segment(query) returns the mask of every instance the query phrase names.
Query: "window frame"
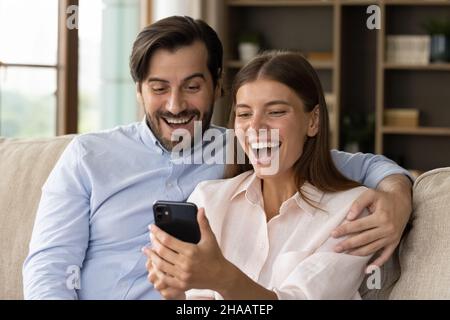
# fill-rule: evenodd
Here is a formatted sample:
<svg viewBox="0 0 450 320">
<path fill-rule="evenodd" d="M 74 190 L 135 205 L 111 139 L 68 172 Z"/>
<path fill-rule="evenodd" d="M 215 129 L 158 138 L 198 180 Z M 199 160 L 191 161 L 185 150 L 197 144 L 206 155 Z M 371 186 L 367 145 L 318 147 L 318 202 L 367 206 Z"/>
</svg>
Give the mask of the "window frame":
<svg viewBox="0 0 450 320">
<path fill-rule="evenodd" d="M 78 28 L 69 29 L 66 25 L 68 16 L 67 8 L 73 5 L 78 6 L 79 0 L 59 0 L 58 31 L 58 46 L 57 101 L 57 122 L 56 135 L 74 134 L 78 132 Z"/>
</svg>

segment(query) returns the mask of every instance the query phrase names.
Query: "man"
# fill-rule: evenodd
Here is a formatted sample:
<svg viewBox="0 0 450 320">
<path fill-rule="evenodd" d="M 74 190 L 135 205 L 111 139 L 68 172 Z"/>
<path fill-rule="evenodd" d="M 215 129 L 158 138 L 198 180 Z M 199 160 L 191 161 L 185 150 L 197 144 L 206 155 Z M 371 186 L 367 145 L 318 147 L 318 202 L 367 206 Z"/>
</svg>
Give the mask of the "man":
<svg viewBox="0 0 450 320">
<path fill-rule="evenodd" d="M 23 268 L 25 299 L 156 299 L 160 297 L 148 281 L 145 266 L 146 258 L 141 252 L 141 248 L 148 243 L 149 234 L 147 226 L 153 222 L 152 203 L 156 200 L 185 200 L 200 181 L 221 178 L 225 166 L 221 164 L 185 164 L 172 161 L 170 152 L 176 144 L 171 138 L 175 129 L 185 129 L 194 135 L 194 121 L 202 121 L 203 131 L 209 128 L 214 102 L 221 94 L 222 46 L 215 32 L 204 22 L 186 17 L 171 17 L 159 21 L 143 30 L 135 41 L 130 60 L 131 73 L 136 84 L 137 98 L 147 114 L 143 121 L 107 131 L 77 136 L 66 149 L 43 187 L 41 199 L 30 245 L 30 251 Z M 340 227 L 333 236 L 360 232 L 340 244 L 336 251 L 345 250 L 354 254 L 365 255 L 383 248 L 380 256 L 374 263 L 380 265 L 386 261 L 398 243 L 411 211 L 410 181 L 405 176 L 407 172 L 384 157 L 367 154 L 350 154 L 333 151 L 333 158 L 338 168 L 347 176 L 377 190 L 366 192 L 356 201 L 348 217 L 353 221 L 366 206 L 373 214 Z"/>
</svg>

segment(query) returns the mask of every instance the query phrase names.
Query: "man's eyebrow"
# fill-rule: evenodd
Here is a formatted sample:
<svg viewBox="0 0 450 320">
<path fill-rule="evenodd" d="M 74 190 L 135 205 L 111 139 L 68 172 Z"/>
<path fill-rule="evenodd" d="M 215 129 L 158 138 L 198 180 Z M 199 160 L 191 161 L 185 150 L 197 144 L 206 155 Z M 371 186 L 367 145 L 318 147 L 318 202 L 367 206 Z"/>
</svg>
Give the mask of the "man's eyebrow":
<svg viewBox="0 0 450 320">
<path fill-rule="evenodd" d="M 187 77 L 182 80 L 184 82 L 186 82 L 194 78 L 199 77 L 206 81 L 206 79 L 203 73 L 195 73 Z M 170 82 L 168 80 L 156 77 L 151 77 L 147 79 L 147 82 L 154 82 L 152 81 L 168 83 Z"/>
<path fill-rule="evenodd" d="M 155 77 L 151 77 L 147 79 L 147 82 L 154 82 L 152 81 L 160 82 L 169 83 L 169 81 L 167 80 Z"/>
<path fill-rule="evenodd" d="M 206 79 L 203 73 L 195 73 L 183 79 L 183 82 L 186 82 L 194 78 L 199 77 L 203 79 L 203 80 L 207 80 Z"/>
</svg>

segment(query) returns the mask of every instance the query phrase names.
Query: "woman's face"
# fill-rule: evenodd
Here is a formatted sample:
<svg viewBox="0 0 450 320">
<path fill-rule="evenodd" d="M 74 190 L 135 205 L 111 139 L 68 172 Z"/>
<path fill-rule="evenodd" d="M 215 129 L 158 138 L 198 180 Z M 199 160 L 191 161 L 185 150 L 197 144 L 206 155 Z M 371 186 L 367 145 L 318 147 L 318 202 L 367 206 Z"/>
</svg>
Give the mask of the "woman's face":
<svg viewBox="0 0 450 320">
<path fill-rule="evenodd" d="M 259 177 L 265 177 L 285 174 L 291 172 L 295 163 L 302 155 L 304 143 L 307 136 L 315 136 L 318 131 L 319 110 L 317 106 L 312 112 L 306 113 L 301 99 L 294 91 L 287 86 L 277 81 L 266 79 L 258 79 L 240 86 L 237 92 L 235 110 L 236 116 L 234 125 L 238 139 Z M 278 132 L 278 136 L 273 134 L 270 132 Z"/>
</svg>

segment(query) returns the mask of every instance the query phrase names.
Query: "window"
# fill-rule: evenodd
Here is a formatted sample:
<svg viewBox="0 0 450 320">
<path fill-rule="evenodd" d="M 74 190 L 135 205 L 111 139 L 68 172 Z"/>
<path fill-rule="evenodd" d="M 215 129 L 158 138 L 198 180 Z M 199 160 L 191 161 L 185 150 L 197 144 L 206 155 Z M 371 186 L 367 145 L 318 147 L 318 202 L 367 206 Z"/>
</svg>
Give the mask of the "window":
<svg viewBox="0 0 450 320">
<path fill-rule="evenodd" d="M 0 0 L 0 135 L 11 137 L 52 136 L 56 134 L 56 101 L 57 79 L 58 14 L 58 0 L 41 0 L 37 2 L 28 0 Z"/>
<path fill-rule="evenodd" d="M 129 59 L 133 42 L 142 25 L 147 24 L 152 14 L 152 0 L 0 0 L 0 136 L 15 137 L 47 137 L 69 133 L 95 131 L 138 120 L 143 114 L 136 102 L 135 87 L 129 72 Z M 75 11 L 66 12 L 71 5 L 76 5 L 76 29 L 66 28 L 66 19 L 71 18 Z M 186 5 L 183 1 L 177 0 L 177 5 L 171 9 Z"/>
<path fill-rule="evenodd" d="M 80 133 L 100 130 L 136 121 L 138 117 L 138 109 L 135 92 L 135 86 L 129 71 L 129 59 L 133 42 L 140 28 L 140 0 L 79 0 L 79 106 L 79 113 L 78 128 Z"/>
</svg>

